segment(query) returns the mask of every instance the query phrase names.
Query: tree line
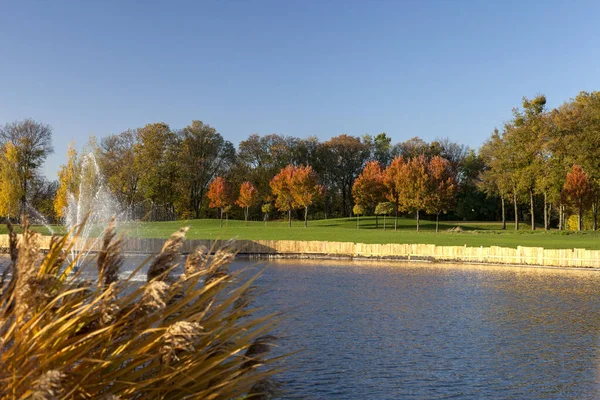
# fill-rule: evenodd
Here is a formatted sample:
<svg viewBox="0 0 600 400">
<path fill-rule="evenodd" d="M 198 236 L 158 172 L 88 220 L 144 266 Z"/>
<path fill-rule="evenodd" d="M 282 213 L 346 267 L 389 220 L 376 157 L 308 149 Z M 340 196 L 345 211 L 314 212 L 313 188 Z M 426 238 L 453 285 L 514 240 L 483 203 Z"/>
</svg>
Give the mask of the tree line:
<svg viewBox="0 0 600 400">
<path fill-rule="evenodd" d="M 559 107 L 548 111 L 544 95 L 523 100 L 522 107 L 513 110 L 512 118 L 493 133 L 478 151 L 444 138 L 428 142 L 416 137 L 395 144 L 387 134 L 355 136 L 344 134 L 322 141 L 315 137 L 301 138 L 277 134 L 262 135 L 252 134 L 235 146 L 210 125 L 197 120 L 180 130 L 163 123 L 154 123 L 92 141 L 82 153 L 70 147 L 66 164 L 60 168 L 58 182 L 48 181 L 39 173 L 43 162 L 52 151 L 50 126 L 32 120 L 18 121 L 0 128 L 0 216 L 14 217 L 28 204 L 52 221 L 60 221 L 69 193 L 77 194 L 83 156 L 88 153 L 93 154 L 108 188 L 133 218 L 168 220 L 231 215 L 235 218 L 260 219 L 279 212 L 288 219 L 328 218 L 358 215 L 402 215 L 420 218 L 475 220 L 514 220 L 516 229 L 521 221 L 528 220 L 532 226 L 565 228 L 572 214 L 580 227 L 597 228 L 600 175 L 600 104 L 599 92 L 583 92 Z M 211 198 L 210 186 L 225 182 L 224 193 L 229 193 L 226 202 Z M 300 176 L 306 176 L 307 183 L 302 186 Z"/>
</svg>

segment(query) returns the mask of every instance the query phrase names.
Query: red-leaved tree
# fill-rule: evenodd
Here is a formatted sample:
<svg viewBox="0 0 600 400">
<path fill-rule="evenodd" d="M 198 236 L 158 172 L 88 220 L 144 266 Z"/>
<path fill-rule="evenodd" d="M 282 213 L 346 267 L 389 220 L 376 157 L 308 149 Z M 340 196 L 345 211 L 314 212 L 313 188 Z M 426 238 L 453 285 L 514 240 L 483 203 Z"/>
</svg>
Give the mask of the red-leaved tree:
<svg viewBox="0 0 600 400">
<path fill-rule="evenodd" d="M 592 191 L 592 185 L 590 179 L 581 166 L 577 165 L 573 165 L 572 169 L 567 175 L 565 183 L 563 187 L 563 195 L 567 204 L 577 209 L 578 215 L 578 230 L 583 230 L 583 214 L 586 207 L 588 207 L 591 199 Z"/>
<path fill-rule="evenodd" d="M 258 192 L 256 188 L 248 181 L 246 181 L 241 184 L 239 196 L 236 202 L 236 204 L 244 209 L 245 222 L 249 221 L 248 220 L 249 208 L 250 207 L 257 203 L 258 197 Z"/>
<path fill-rule="evenodd" d="M 222 228 L 222 222 L 223 212 L 224 208 L 230 205 L 232 197 L 231 188 L 230 184 L 222 177 L 217 177 L 210 183 L 207 195 L 210 201 L 209 207 L 214 208 L 218 208 L 219 210 L 220 227 Z"/>
</svg>

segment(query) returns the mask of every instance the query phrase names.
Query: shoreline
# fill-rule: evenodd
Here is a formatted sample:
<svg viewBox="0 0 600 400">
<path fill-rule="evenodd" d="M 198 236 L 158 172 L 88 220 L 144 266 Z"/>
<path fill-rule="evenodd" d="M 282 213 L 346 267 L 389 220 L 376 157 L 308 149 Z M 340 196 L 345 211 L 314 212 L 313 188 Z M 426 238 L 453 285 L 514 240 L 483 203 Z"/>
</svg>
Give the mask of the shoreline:
<svg viewBox="0 0 600 400">
<path fill-rule="evenodd" d="M 440 246 L 429 244 L 372 244 L 344 242 L 277 240 L 207 240 L 189 239 L 184 242 L 181 250 L 182 254 L 190 253 L 199 247 L 214 250 L 225 247 L 236 253 L 240 257 L 250 259 L 313 259 L 345 261 L 363 260 L 370 261 L 388 261 L 434 263 L 453 263 L 483 265 L 540 267 L 585 270 L 600 270 L 600 250 L 575 249 L 546 249 L 539 247 L 523 247 L 511 248 L 495 246 L 486 247 L 450 246 Z M 167 239 L 126 238 L 122 247 L 123 253 L 140 254 L 153 254 L 160 253 Z M 100 251 L 101 241 L 90 239 L 84 247 L 91 252 Z M 6 252 L 9 246 L 8 235 L 0 235 L 0 252 Z M 50 237 L 41 237 L 40 250 L 48 249 L 50 245 Z"/>
</svg>

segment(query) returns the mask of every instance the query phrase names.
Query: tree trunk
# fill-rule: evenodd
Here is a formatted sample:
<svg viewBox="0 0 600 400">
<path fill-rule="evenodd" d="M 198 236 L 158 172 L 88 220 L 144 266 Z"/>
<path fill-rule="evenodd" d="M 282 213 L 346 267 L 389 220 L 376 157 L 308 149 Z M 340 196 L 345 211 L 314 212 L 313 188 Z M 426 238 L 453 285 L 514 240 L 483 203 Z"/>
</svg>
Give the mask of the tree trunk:
<svg viewBox="0 0 600 400">
<path fill-rule="evenodd" d="M 359 214 L 357 214 L 357 229 L 359 229 L 360 225 L 360 221 L 359 217 L 360 218 Z"/>
<path fill-rule="evenodd" d="M 245 220 L 246 226 L 248 221 L 249 208 L 247 205 L 245 208 Z"/>
<path fill-rule="evenodd" d="M 597 229 L 597 224 L 598 204 L 598 198 L 596 197 L 595 196 L 592 204 L 593 220 L 593 230 L 596 231 Z"/>
<path fill-rule="evenodd" d="M 384 232 L 386 229 L 386 214 L 384 214 L 384 224 L 383 222 L 384 226 Z"/>
<path fill-rule="evenodd" d="M 419 220 L 420 214 L 419 216 L 419 211 L 417 208 L 416 213 L 416 224 L 417 232 L 419 232 L 420 226 Z"/>
<path fill-rule="evenodd" d="M 579 203 L 578 212 L 578 231 L 582 231 L 583 229 L 583 203 L 580 199 Z"/>
<path fill-rule="evenodd" d="M 398 227 L 398 203 L 396 200 L 395 213 L 395 219 L 394 230 L 397 231 Z"/>
<path fill-rule="evenodd" d="M 265 213 L 264 216 L 264 223 L 266 229 L 267 225 L 268 213 Z"/>
<path fill-rule="evenodd" d="M 376 213 L 376 229 L 378 229 L 378 216 Z"/>
<path fill-rule="evenodd" d="M 436 216 L 436 233 L 440 232 L 439 231 L 439 213 L 437 213 Z"/>
<path fill-rule="evenodd" d="M 505 201 L 504 197 L 501 198 L 502 216 L 502 229 L 505 230 L 506 230 L 506 214 L 505 205 Z"/>
<path fill-rule="evenodd" d="M 558 229 L 562 231 L 564 228 L 564 219 L 563 206 L 560 202 L 558 207 L 559 209 L 559 225 Z"/>
<path fill-rule="evenodd" d="M 547 231 L 549 228 L 548 213 L 548 209 L 547 194 L 548 193 L 544 192 L 544 229 Z"/>
<path fill-rule="evenodd" d="M 290 229 L 292 227 L 291 218 L 291 212 L 292 212 L 290 208 L 288 211 L 288 221 Z"/>
<path fill-rule="evenodd" d="M 219 216 L 220 224 L 220 228 L 224 227 L 223 226 L 222 222 L 223 212 L 223 208 L 218 209 L 220 210 L 220 218 Z"/>
<path fill-rule="evenodd" d="M 306 229 L 307 225 L 307 219 L 308 211 L 308 207 L 305 207 L 304 218 L 304 226 Z"/>
<path fill-rule="evenodd" d="M 517 194 L 515 193 L 513 194 L 514 210 L 515 226 L 515 230 L 518 230 L 519 228 L 518 211 Z"/>
<path fill-rule="evenodd" d="M 530 194 L 530 203 L 531 223 L 531 230 L 535 230 L 534 208 L 534 196 L 533 189 L 531 189 L 529 190 Z"/>
</svg>

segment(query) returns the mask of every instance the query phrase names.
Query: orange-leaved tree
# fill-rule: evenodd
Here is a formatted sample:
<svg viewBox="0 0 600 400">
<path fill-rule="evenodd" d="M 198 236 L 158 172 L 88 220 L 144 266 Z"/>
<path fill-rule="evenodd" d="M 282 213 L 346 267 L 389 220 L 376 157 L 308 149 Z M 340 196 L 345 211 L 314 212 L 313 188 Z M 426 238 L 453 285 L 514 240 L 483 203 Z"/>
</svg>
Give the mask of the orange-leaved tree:
<svg viewBox="0 0 600 400">
<path fill-rule="evenodd" d="M 384 182 L 386 189 L 386 196 L 387 200 L 394 204 L 395 218 L 394 230 L 397 230 L 398 224 L 398 212 L 401 206 L 401 195 L 403 192 L 403 187 L 406 183 L 408 170 L 406 161 L 401 155 L 395 158 L 385 170 L 383 175 L 384 177 Z"/>
<path fill-rule="evenodd" d="M 304 208 L 304 227 L 307 227 L 307 223 L 308 207 L 313 204 L 316 199 L 324 192 L 324 187 L 319 184 L 318 176 L 311 166 L 301 166 L 295 168 L 295 172 L 291 176 L 292 181 L 291 182 L 293 201 L 294 208 Z"/>
<path fill-rule="evenodd" d="M 577 209 L 578 215 L 578 230 L 583 230 L 583 214 L 591 199 L 592 191 L 592 185 L 589 177 L 580 165 L 573 165 L 571 170 L 567 175 L 565 183 L 563 187 L 563 193 L 566 203 Z"/>
<path fill-rule="evenodd" d="M 297 168 L 293 165 L 289 165 L 284 168 L 275 176 L 271 179 L 270 184 L 271 189 L 275 198 L 275 206 L 281 211 L 287 212 L 289 225 L 291 228 L 291 212 L 294 207 L 294 199 L 292 185 L 292 176 Z"/>
<path fill-rule="evenodd" d="M 407 164 L 406 176 L 403 184 L 401 188 L 400 199 L 403 209 L 416 213 L 417 231 L 420 229 L 420 211 L 425 209 L 425 203 L 427 191 L 428 176 L 427 171 L 427 161 L 424 155 L 420 155 L 420 156 L 412 158 Z"/>
<path fill-rule="evenodd" d="M 230 185 L 224 178 L 219 176 L 214 179 L 209 186 L 209 189 L 207 195 L 210 200 L 209 207 L 214 208 L 218 208 L 219 210 L 220 227 L 222 228 L 222 222 L 223 212 L 224 208 L 230 205 L 232 196 L 231 193 L 231 189 Z"/>
<path fill-rule="evenodd" d="M 323 191 L 323 187 L 318 184 L 318 176 L 310 166 L 302 166 L 298 167 L 289 165 L 284 168 L 269 182 L 273 193 L 276 197 L 275 202 L 275 206 L 281 211 L 287 211 L 288 215 L 288 223 L 291 228 L 291 213 L 293 209 L 304 208 L 304 226 L 307 227 L 307 220 L 308 208 Z"/>
<path fill-rule="evenodd" d="M 457 184 L 456 177 L 452 170 L 450 163 L 447 159 L 439 156 L 433 156 L 428 164 L 428 184 L 425 202 L 425 208 L 428 213 L 436 215 L 436 232 L 439 232 L 439 217 L 440 213 L 447 212 L 454 203 Z"/>
<path fill-rule="evenodd" d="M 380 164 L 376 161 L 369 161 L 366 164 L 362 172 L 354 182 L 352 189 L 352 193 L 355 204 L 359 205 L 370 212 L 374 212 L 376 206 L 384 199 L 385 189 L 383 174 Z M 376 217 L 376 227 L 378 227 L 378 217 Z"/>
<path fill-rule="evenodd" d="M 236 204 L 244 209 L 245 222 L 248 222 L 249 207 L 257 203 L 258 197 L 258 192 L 256 188 L 248 181 L 246 181 L 241 184 L 239 196 L 236 202 Z"/>
</svg>

